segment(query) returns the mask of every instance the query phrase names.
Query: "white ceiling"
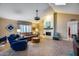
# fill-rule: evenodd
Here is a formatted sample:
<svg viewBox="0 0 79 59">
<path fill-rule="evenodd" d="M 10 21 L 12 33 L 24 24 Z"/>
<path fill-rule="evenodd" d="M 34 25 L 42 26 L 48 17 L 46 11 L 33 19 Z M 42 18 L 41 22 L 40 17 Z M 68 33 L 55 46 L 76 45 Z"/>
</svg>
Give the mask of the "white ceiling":
<svg viewBox="0 0 79 59">
<path fill-rule="evenodd" d="M 42 4 L 44 3 L 24 3 L 26 4 L 22 3 L 21 4 L 19 3 L 20 4 L 15 3 L 7 4 L 3 3 L 5 4 L 0 4 L 0 17 L 11 19 L 20 20 L 27 20 L 34 19 L 34 18 L 36 15 L 36 9 L 38 9 L 40 11 L 38 12 L 40 17 L 44 14 L 44 11 L 50 6 L 46 3 Z"/>
<path fill-rule="evenodd" d="M 49 4 L 45 3 L 20 3 L 22 4 L 18 3 L 9 3 L 11 4 L 6 3 L 2 3 L 2 5 L 0 2 L 0 17 L 11 19 L 20 20 L 27 20 L 34 19 L 35 15 L 36 16 L 35 12 L 36 14 L 35 10 L 38 9 L 39 11 L 39 15 L 40 17 L 44 15 L 46 9 L 47 10 L 49 7 L 50 6 L 56 11 L 54 12 L 64 13 L 75 14 L 79 14 L 79 3 L 77 3 L 71 4 L 73 3 L 68 4 L 68 3 L 65 5 L 56 5 L 53 3 Z"/>
<path fill-rule="evenodd" d="M 55 11 L 59 13 L 63 13 L 74 14 L 79 14 L 79 3 L 66 3 L 66 5 L 57 5 L 50 3 L 52 4 L 49 4 Z"/>
</svg>

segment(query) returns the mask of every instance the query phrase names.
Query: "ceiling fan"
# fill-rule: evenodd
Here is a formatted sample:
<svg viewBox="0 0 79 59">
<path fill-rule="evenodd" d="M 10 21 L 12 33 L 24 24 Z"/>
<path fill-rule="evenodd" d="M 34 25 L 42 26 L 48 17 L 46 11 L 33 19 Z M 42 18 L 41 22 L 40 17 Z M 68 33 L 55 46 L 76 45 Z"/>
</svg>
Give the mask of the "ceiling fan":
<svg viewBox="0 0 79 59">
<path fill-rule="evenodd" d="M 38 20 L 40 20 L 40 17 L 38 15 L 38 10 L 36 10 L 36 17 L 33 19 Z"/>
</svg>

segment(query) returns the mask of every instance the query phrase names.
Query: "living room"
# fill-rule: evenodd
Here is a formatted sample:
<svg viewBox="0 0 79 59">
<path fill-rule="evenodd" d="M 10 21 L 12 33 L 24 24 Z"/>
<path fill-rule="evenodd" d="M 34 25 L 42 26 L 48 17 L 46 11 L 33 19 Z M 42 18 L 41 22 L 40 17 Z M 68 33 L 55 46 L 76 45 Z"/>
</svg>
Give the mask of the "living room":
<svg viewBox="0 0 79 59">
<path fill-rule="evenodd" d="M 21 3 L 8 4 L 4 3 L 0 3 L 0 9 L 1 7 L 0 12 L 0 38 L 1 42 L 0 47 L 0 55 L 5 56 L 17 56 L 15 55 L 19 56 L 23 55 L 21 56 L 62 56 L 60 55 L 69 56 L 74 55 L 73 46 L 73 42 L 72 42 L 73 40 L 71 36 L 72 36 L 73 32 L 78 31 L 76 30 L 72 30 L 72 33 L 69 32 L 69 27 L 67 27 L 71 25 L 67 25 L 72 21 L 77 21 L 78 23 L 79 19 L 79 15 L 78 12 L 75 12 L 79 10 L 77 8 L 79 5 L 78 3 L 70 4 L 72 3 L 66 3 L 66 5 L 55 5 L 53 2 L 52 4 L 46 3 L 28 3 L 30 4 L 24 3 L 23 4 Z M 16 36 L 16 41 L 13 40 L 15 40 L 14 36 Z M 4 38 L 8 37 L 7 38 L 7 39 Z"/>
</svg>

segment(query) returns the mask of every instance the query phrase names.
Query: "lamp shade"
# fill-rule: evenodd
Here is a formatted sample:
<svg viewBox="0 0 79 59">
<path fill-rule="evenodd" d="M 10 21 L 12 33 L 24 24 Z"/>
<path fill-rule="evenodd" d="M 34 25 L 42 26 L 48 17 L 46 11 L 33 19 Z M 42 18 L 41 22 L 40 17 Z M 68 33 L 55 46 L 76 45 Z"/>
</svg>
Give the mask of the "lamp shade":
<svg viewBox="0 0 79 59">
<path fill-rule="evenodd" d="M 18 34 L 20 32 L 22 31 L 19 29 L 17 29 Z"/>
</svg>

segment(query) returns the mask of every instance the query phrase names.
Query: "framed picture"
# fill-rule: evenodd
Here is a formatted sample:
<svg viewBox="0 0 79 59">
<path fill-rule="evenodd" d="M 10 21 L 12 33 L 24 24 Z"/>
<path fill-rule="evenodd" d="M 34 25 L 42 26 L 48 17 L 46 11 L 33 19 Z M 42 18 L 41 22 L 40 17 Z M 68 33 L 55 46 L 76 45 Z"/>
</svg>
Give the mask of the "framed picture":
<svg viewBox="0 0 79 59">
<path fill-rule="evenodd" d="M 12 32 L 14 29 L 14 25 L 12 24 L 8 24 L 10 25 L 7 25 L 6 29 L 10 32 Z"/>
</svg>

